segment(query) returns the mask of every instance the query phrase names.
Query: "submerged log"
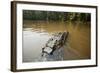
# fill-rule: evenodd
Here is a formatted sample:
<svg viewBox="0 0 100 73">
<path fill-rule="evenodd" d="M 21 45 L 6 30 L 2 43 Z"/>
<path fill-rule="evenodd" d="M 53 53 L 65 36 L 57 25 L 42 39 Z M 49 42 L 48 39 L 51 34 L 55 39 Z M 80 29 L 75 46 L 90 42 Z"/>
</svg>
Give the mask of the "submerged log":
<svg viewBox="0 0 100 73">
<path fill-rule="evenodd" d="M 55 33 L 54 37 L 50 38 L 46 44 L 47 45 L 43 48 L 42 49 L 42 55 L 43 57 L 44 53 L 52 55 L 53 53 L 56 49 L 60 49 L 66 42 L 67 37 L 68 39 L 69 32 L 60 32 L 56 34 Z"/>
</svg>

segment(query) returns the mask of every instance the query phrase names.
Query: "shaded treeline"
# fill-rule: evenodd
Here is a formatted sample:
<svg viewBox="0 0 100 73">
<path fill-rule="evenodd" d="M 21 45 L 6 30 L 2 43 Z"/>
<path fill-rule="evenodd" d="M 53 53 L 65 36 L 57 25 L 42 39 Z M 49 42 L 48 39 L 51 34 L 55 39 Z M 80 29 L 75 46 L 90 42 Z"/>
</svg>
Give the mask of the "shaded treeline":
<svg viewBox="0 0 100 73">
<path fill-rule="evenodd" d="M 50 21 L 70 21 L 68 20 L 73 21 L 77 21 L 75 20 L 82 21 L 90 21 L 91 19 L 91 14 L 89 13 L 83 13 L 69 12 L 61 12 L 47 11 L 39 11 L 27 10 L 23 10 L 23 19 L 28 20 L 39 20 L 43 21 L 41 20 L 45 21 L 43 20 Z"/>
</svg>

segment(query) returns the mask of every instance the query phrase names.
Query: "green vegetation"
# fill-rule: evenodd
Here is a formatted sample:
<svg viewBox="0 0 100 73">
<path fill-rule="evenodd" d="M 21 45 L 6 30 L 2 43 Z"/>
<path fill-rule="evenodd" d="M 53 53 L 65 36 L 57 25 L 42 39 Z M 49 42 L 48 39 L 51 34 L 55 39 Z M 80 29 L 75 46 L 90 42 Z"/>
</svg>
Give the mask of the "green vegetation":
<svg viewBox="0 0 100 73">
<path fill-rule="evenodd" d="M 44 21 L 44 20 L 49 21 L 90 21 L 91 19 L 91 14 L 89 13 L 82 13 L 68 12 L 61 12 L 47 11 L 39 11 L 27 10 L 23 10 L 23 19 L 26 20 L 35 20 L 33 21 L 37 20 Z"/>
</svg>

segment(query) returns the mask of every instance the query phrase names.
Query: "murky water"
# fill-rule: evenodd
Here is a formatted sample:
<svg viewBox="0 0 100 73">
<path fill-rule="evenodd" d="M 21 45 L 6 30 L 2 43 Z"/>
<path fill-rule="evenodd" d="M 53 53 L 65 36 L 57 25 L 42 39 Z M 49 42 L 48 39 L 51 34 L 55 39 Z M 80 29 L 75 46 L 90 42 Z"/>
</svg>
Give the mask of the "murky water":
<svg viewBox="0 0 100 73">
<path fill-rule="evenodd" d="M 57 32 L 63 32 L 67 31 L 69 32 L 69 36 L 67 42 L 66 40 L 66 44 L 63 49 L 64 53 L 63 56 L 63 60 L 71 60 L 86 59 L 90 59 L 91 56 L 90 55 L 91 48 L 90 41 L 91 43 L 90 39 L 91 39 L 90 37 L 91 33 L 90 35 L 91 30 L 89 21 L 84 23 L 79 21 L 73 22 L 51 22 L 39 21 L 35 22 L 33 21 L 25 20 L 23 26 L 23 62 L 33 62 L 38 60 L 41 59 L 41 55 L 42 49 L 45 45 L 48 40 L 53 36 L 51 35 Z"/>
</svg>

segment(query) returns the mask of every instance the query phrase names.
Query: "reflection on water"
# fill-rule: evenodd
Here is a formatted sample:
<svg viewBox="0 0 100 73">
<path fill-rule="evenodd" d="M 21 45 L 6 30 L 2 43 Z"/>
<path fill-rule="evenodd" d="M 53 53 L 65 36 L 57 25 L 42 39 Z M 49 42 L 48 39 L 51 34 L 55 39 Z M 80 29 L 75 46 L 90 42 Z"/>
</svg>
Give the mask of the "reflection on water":
<svg viewBox="0 0 100 73">
<path fill-rule="evenodd" d="M 48 40 L 53 36 L 51 35 L 57 32 L 62 32 L 69 31 L 69 36 L 67 42 L 66 40 L 66 44 L 63 49 L 64 50 L 63 59 L 65 60 L 86 59 L 90 59 L 90 34 L 91 36 L 90 32 L 91 28 L 90 30 L 90 24 L 89 22 L 85 23 L 79 22 L 80 21 L 76 22 L 51 22 L 37 21 L 37 22 L 26 20 L 25 22 L 24 20 L 23 29 L 23 62 L 32 62 L 37 61 L 37 58 L 42 59 L 40 58 L 41 56 L 41 51 L 43 50 L 41 50 L 45 45 Z"/>
</svg>

